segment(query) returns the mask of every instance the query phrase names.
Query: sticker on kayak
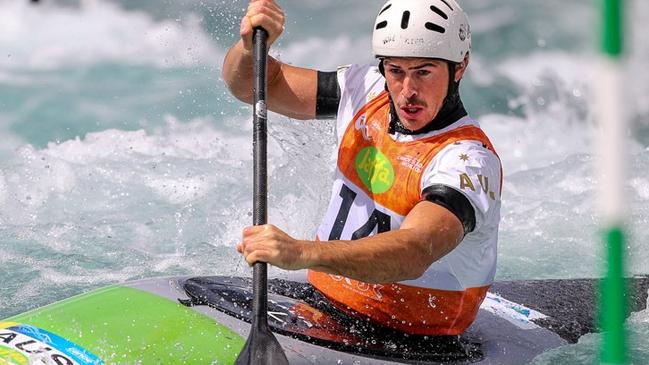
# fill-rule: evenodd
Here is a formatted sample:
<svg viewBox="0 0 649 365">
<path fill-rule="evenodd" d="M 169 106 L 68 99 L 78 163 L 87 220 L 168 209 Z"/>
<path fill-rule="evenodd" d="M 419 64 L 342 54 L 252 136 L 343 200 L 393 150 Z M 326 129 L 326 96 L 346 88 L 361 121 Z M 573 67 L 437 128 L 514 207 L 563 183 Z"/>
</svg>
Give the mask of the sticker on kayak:
<svg viewBox="0 0 649 365">
<path fill-rule="evenodd" d="M 540 327 L 531 320 L 547 318 L 547 316 L 539 312 L 516 303 L 507 300 L 495 294 L 487 293 L 487 296 L 481 305 L 481 309 L 484 309 L 500 317 L 505 319 L 511 323 L 522 329 L 532 329 Z"/>
<path fill-rule="evenodd" d="M 100 365 L 104 363 L 101 359 L 79 346 L 51 332 L 29 325 L 14 323 L 0 322 L 0 365 Z"/>
</svg>

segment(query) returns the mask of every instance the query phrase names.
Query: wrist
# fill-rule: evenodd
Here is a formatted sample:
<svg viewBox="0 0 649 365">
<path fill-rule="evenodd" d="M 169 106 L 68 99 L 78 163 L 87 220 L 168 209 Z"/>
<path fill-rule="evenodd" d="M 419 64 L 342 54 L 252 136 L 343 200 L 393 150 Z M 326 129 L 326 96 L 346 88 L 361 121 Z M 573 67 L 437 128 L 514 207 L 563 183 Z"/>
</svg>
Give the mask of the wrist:
<svg viewBox="0 0 649 365">
<path fill-rule="evenodd" d="M 317 254 L 319 243 L 314 241 L 300 240 L 299 242 L 300 250 L 299 261 L 299 265 L 301 269 L 310 269 L 316 266 L 318 266 L 317 261 L 318 254 Z"/>
</svg>

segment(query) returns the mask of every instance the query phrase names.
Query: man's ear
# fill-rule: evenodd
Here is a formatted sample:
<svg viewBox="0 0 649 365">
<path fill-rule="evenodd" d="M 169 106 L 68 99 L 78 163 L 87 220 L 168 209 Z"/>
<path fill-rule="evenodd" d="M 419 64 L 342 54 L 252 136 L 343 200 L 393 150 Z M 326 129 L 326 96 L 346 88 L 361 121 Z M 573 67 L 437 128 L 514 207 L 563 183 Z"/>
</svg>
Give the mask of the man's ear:
<svg viewBox="0 0 649 365">
<path fill-rule="evenodd" d="M 385 77 L 384 60 L 385 59 L 381 57 L 381 58 L 377 59 L 379 60 L 378 65 L 379 73 L 380 71 L 381 75 Z"/>
<path fill-rule="evenodd" d="M 469 53 L 467 53 L 464 58 L 463 61 L 458 64 L 455 70 L 455 78 L 454 78 L 456 82 L 460 81 L 464 74 L 467 68 L 469 63 L 470 57 Z"/>
</svg>

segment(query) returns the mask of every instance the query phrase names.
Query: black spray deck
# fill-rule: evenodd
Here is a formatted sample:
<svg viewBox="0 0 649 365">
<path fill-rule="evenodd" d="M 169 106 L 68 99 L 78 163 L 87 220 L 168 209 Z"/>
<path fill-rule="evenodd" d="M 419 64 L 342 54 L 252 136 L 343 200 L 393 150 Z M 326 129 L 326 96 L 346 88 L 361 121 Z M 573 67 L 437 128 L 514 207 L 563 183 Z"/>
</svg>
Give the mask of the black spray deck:
<svg viewBox="0 0 649 365">
<path fill-rule="evenodd" d="M 597 330 L 594 323 L 596 279 L 499 282 L 494 284 L 474 323 L 462 336 L 425 337 L 421 336 L 408 336 L 332 313 L 320 305 L 318 296 L 302 283 L 276 279 L 269 282 L 269 321 L 292 364 L 393 364 L 397 363 L 430 364 L 526 364 L 539 354 L 549 349 L 576 342 L 581 335 Z M 252 293 L 249 279 L 236 277 L 199 277 L 178 279 L 155 279 L 138 282 L 131 285 L 169 298 L 177 299 L 234 330 L 245 337 L 248 333 Z M 649 277 L 630 279 L 629 301 L 631 311 L 644 310 L 646 306 Z"/>
</svg>

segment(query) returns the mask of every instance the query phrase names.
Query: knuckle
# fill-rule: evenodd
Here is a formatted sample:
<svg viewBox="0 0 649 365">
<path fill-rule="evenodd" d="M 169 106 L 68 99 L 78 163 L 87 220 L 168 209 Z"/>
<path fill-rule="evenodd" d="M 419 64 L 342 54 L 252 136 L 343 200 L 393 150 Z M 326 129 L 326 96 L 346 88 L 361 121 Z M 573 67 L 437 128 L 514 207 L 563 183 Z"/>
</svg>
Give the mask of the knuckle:
<svg viewBox="0 0 649 365">
<path fill-rule="evenodd" d="M 258 13 L 254 15 L 251 20 L 252 20 L 255 25 L 257 24 L 261 24 L 267 22 L 268 18 L 269 17 L 265 14 L 261 13 Z"/>
<path fill-rule="evenodd" d="M 259 2 L 250 5 L 248 9 L 248 12 L 252 15 L 263 14 L 267 12 L 268 10 L 267 6 Z"/>
</svg>

